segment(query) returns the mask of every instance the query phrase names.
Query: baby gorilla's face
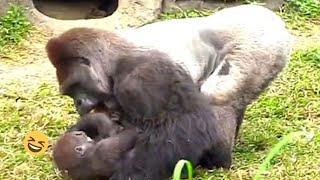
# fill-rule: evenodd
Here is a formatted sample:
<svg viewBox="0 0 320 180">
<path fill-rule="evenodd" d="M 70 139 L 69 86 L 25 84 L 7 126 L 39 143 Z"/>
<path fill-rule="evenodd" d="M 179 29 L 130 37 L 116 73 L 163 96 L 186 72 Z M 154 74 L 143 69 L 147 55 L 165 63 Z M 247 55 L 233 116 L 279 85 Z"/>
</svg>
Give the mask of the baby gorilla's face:
<svg viewBox="0 0 320 180">
<path fill-rule="evenodd" d="M 111 168 L 110 171 L 106 171 L 104 167 L 112 167 L 113 165 L 109 165 L 109 159 L 120 156 L 117 153 L 110 157 L 108 155 L 97 154 L 97 149 L 103 149 L 103 152 L 114 152 L 114 149 L 119 150 L 119 137 L 116 137 L 118 133 L 124 130 L 124 126 L 122 126 L 118 118 L 114 118 L 106 111 L 102 111 L 96 112 L 89 113 L 81 117 L 79 121 L 64 134 L 58 140 L 54 149 L 53 154 L 54 160 L 59 170 L 71 177 L 77 179 L 87 177 L 90 179 L 98 174 L 108 176 L 112 173 Z M 97 173 L 97 163 L 101 169 Z M 101 157 L 103 158 L 101 162 Z"/>
<path fill-rule="evenodd" d="M 69 170 L 78 166 L 81 166 L 84 162 L 90 148 L 94 146 L 94 143 L 84 132 L 80 131 L 75 131 L 64 134 L 59 140 L 58 140 L 53 152 L 53 154 L 54 160 L 57 166 L 60 170 Z"/>
</svg>

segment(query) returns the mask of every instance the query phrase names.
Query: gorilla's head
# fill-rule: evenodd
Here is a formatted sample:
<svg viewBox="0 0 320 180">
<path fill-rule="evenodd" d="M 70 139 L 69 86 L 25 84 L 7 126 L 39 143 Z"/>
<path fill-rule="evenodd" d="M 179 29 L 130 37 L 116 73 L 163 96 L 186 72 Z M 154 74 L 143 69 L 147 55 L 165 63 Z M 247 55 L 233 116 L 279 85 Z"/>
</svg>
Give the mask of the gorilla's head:
<svg viewBox="0 0 320 180">
<path fill-rule="evenodd" d="M 47 53 L 50 60 L 56 69 L 57 77 L 61 93 L 69 96 L 73 98 L 76 108 L 80 115 L 86 114 L 96 107 L 103 106 L 112 109 L 118 108 L 117 103 L 112 93 L 113 83 L 112 74 L 113 74 L 120 55 L 126 52 L 130 47 L 129 43 L 127 43 L 122 39 L 113 33 L 89 28 L 75 28 L 66 32 L 55 38 L 50 39 L 46 47 Z"/>
</svg>

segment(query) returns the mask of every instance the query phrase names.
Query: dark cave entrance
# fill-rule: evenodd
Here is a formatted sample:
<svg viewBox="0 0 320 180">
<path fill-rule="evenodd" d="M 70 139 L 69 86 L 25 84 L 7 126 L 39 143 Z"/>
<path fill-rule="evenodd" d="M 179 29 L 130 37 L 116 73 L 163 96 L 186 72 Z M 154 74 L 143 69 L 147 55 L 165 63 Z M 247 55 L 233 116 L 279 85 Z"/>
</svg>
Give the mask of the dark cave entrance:
<svg viewBox="0 0 320 180">
<path fill-rule="evenodd" d="M 88 19 L 92 19 L 103 18 L 111 15 L 117 10 L 118 6 L 119 0 L 33 0 L 33 3 L 36 9 L 45 15 L 57 19 L 65 20 Z"/>
</svg>

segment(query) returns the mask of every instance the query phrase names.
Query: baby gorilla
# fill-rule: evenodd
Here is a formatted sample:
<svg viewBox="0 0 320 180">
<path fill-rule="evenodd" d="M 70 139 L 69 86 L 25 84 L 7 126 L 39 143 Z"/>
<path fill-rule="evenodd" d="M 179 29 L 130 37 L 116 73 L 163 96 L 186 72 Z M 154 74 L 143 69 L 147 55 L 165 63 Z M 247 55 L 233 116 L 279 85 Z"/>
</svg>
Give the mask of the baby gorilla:
<svg viewBox="0 0 320 180">
<path fill-rule="evenodd" d="M 73 127 L 66 133 L 60 137 L 53 151 L 53 158 L 59 170 L 66 172 L 73 179 L 82 179 L 107 178 L 112 175 L 116 167 L 117 163 L 124 154 L 125 153 L 134 147 L 137 139 L 137 131 L 133 128 L 120 131 L 124 128 L 112 121 L 109 117 L 102 113 L 95 113 L 85 116 Z"/>
</svg>

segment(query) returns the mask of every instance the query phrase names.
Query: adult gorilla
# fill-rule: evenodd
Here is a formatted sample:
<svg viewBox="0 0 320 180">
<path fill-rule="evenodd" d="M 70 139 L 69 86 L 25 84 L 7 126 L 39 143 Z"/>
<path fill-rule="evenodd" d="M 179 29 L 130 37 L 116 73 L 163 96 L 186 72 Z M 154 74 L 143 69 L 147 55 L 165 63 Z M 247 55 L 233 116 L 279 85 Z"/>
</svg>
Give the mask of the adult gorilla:
<svg viewBox="0 0 320 180">
<path fill-rule="evenodd" d="M 49 58 L 56 68 L 61 92 L 73 98 L 79 114 L 85 114 L 97 107 L 103 106 L 109 109 L 118 109 L 116 100 L 113 91 L 115 79 L 125 78 L 127 73 L 144 63 L 152 62 L 159 52 L 166 54 L 169 61 L 182 67 L 191 77 L 194 82 L 199 84 L 201 92 L 209 96 L 213 105 L 231 105 L 236 109 L 238 118 L 238 126 L 240 126 L 246 106 L 259 95 L 284 67 L 289 57 L 291 49 L 291 37 L 281 19 L 271 11 L 265 8 L 254 5 L 244 5 L 222 10 L 209 17 L 165 21 L 147 25 L 134 30 L 126 31 L 118 34 L 94 29 L 79 28 L 68 31 L 56 38 L 51 39 L 48 43 L 47 48 Z M 129 109 L 145 115 L 159 110 L 150 108 L 145 104 L 141 106 L 145 108 L 122 106 L 122 110 Z M 129 62 L 127 66 L 122 66 L 122 73 L 116 72 L 119 63 L 123 60 L 135 59 L 140 56 L 149 60 Z M 225 135 L 231 140 L 234 136 L 234 132 Z M 149 94 L 149 97 L 156 97 L 156 95 Z M 130 78 L 125 81 L 130 82 Z"/>
<path fill-rule="evenodd" d="M 239 100 L 239 106 L 244 107 L 258 96 L 283 68 L 289 58 L 292 45 L 292 38 L 286 29 L 283 21 L 278 16 L 268 9 L 255 5 L 241 5 L 241 6 L 224 9 L 208 17 L 164 21 L 146 25 L 137 29 L 127 30 L 116 35 L 110 32 L 105 32 L 94 29 L 73 29 L 56 39 L 52 39 L 48 44 L 48 55 L 51 60 L 59 58 L 63 54 L 49 48 L 53 41 L 60 41 L 70 48 L 74 48 L 72 58 L 82 57 L 101 66 L 90 70 L 91 76 L 96 75 L 100 83 L 96 83 L 104 94 L 112 95 L 111 73 L 114 69 L 114 65 L 120 56 L 134 50 L 148 51 L 154 49 L 164 52 L 171 57 L 171 61 L 182 65 L 190 74 L 194 81 L 201 84 L 201 92 L 211 96 L 212 103 L 223 104 L 232 100 Z M 81 115 L 89 112 L 95 105 L 102 101 L 109 101 L 101 98 L 86 98 L 82 96 L 89 93 L 83 92 L 72 96 L 77 102 L 77 109 Z M 62 91 L 68 87 L 62 84 L 67 78 L 67 74 L 62 78 L 65 69 L 57 69 Z M 101 78 L 106 78 L 105 82 Z"/>
</svg>

